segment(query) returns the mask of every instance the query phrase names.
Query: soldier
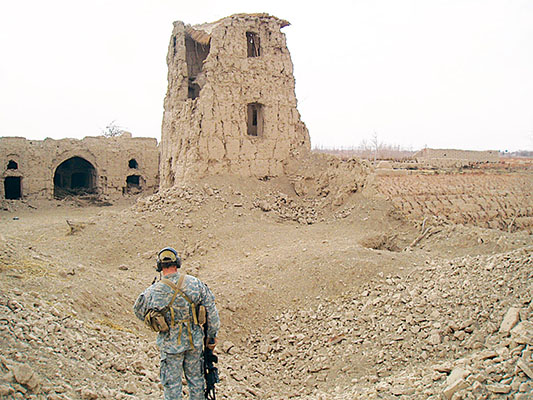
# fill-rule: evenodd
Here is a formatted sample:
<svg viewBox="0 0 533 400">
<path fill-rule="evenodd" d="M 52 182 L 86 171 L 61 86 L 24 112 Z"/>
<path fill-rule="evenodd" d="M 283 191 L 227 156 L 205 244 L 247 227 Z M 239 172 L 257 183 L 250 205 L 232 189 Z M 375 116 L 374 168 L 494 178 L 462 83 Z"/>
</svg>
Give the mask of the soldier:
<svg viewBox="0 0 533 400">
<path fill-rule="evenodd" d="M 197 278 L 177 272 L 182 264 L 177 252 L 173 248 L 167 247 L 158 252 L 156 271 L 163 273 L 163 279 L 153 284 L 142 292 L 135 302 L 134 309 L 135 315 L 159 332 L 156 343 L 160 349 L 161 358 L 160 371 L 160 377 L 164 390 L 164 400 L 178 400 L 182 398 L 182 375 L 184 371 L 190 394 L 190 400 L 197 400 L 204 399 L 205 385 L 202 366 L 202 348 L 204 341 L 204 334 L 201 324 L 205 318 L 208 324 L 207 338 L 208 347 L 213 350 L 217 342 L 216 336 L 220 325 L 220 321 L 213 294 L 207 286 Z"/>
</svg>

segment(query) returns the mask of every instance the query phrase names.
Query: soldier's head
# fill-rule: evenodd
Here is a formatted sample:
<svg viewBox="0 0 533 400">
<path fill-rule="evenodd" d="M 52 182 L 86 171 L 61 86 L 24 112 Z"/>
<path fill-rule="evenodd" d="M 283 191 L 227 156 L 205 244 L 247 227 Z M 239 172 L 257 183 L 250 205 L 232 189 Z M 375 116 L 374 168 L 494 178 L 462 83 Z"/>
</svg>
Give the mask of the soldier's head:
<svg viewBox="0 0 533 400">
<path fill-rule="evenodd" d="M 165 247 L 159 251 L 157 258 L 157 264 L 156 269 L 159 273 L 164 269 L 173 267 L 180 268 L 181 266 L 181 260 L 176 250 L 170 247 Z"/>
</svg>

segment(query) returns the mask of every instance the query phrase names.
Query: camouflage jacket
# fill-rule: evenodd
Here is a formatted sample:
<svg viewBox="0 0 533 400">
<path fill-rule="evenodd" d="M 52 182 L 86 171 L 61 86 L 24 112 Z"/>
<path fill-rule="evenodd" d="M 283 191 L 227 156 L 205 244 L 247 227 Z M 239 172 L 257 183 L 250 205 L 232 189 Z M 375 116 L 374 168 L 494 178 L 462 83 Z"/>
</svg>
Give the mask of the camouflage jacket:
<svg viewBox="0 0 533 400">
<path fill-rule="evenodd" d="M 172 305 L 175 313 L 175 326 L 168 331 L 158 333 L 157 344 L 162 352 L 173 354 L 180 353 L 192 348 L 190 339 L 197 350 L 202 347 L 204 334 L 201 326 L 193 324 L 192 309 L 186 299 L 181 296 L 177 295 Z M 205 306 L 207 313 L 208 330 L 207 334 L 209 338 L 213 338 L 217 335 L 220 325 L 219 315 L 215 303 L 214 296 L 208 287 L 198 279 L 186 274 L 181 289 L 194 304 Z M 151 309 L 162 309 L 170 303 L 174 292 L 170 287 L 163 283 L 158 281 L 143 291 L 137 299 L 134 305 L 134 313 L 142 322 L 147 311 Z M 165 278 L 177 284 L 180 273 L 167 274 Z M 167 313 L 168 322 L 170 322 L 170 313 Z"/>
</svg>

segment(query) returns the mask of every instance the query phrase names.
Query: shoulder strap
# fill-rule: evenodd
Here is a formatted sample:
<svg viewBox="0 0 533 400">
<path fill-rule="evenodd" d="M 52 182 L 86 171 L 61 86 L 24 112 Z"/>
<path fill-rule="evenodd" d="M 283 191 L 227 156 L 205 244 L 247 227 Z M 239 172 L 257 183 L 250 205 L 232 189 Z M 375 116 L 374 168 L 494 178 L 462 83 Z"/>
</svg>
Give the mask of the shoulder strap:
<svg viewBox="0 0 533 400">
<path fill-rule="evenodd" d="M 180 290 L 186 276 L 186 274 L 180 274 L 177 285 L 173 282 L 170 280 L 166 278 L 161 279 L 161 282 L 165 284 L 174 290 Z"/>
<path fill-rule="evenodd" d="M 175 291 L 171 301 L 168 306 L 170 307 L 172 315 L 173 311 L 171 306 L 175 299 L 178 293 L 189 303 L 192 309 L 193 321 L 196 324 L 198 324 L 196 312 L 196 306 L 191 300 L 181 289 L 181 287 L 186 276 L 186 274 L 180 274 L 180 276 L 177 285 L 168 279 L 164 278 L 160 281 L 165 284 Z"/>
<path fill-rule="evenodd" d="M 180 287 L 182 286 L 185 276 L 185 274 L 180 274 L 179 281 L 178 279 L 178 284 L 176 285 L 171 281 L 170 280 L 165 278 L 160 281 L 165 284 L 175 291 L 172 298 L 168 305 L 167 304 L 166 308 L 170 309 L 171 317 L 171 327 L 174 328 L 175 322 L 175 316 L 174 309 L 171 307 L 179 291 L 180 292 L 181 292 Z"/>
</svg>

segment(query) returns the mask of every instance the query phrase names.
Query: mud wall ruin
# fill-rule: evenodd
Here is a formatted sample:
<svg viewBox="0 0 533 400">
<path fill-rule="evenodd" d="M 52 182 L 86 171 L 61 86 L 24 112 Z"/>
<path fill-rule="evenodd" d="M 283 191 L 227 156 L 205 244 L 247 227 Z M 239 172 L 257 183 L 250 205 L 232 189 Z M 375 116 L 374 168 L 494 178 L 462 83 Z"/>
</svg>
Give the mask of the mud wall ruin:
<svg viewBox="0 0 533 400">
<path fill-rule="evenodd" d="M 131 191 L 152 191 L 157 189 L 159 156 L 156 138 L 132 138 L 129 132 L 117 137 L 87 137 L 81 140 L 73 139 L 54 140 L 48 138 L 42 141 L 30 140 L 20 137 L 0 137 L 0 172 L 1 176 L 0 199 L 41 198 L 50 199 L 79 191 L 110 196 L 126 194 Z"/>
<path fill-rule="evenodd" d="M 175 22 L 168 50 L 168 88 L 164 104 L 161 145 L 160 184 L 162 188 L 170 187 L 187 178 L 222 173 L 259 177 L 284 175 L 288 159 L 310 152 L 310 141 L 308 132 L 298 113 L 292 63 L 284 35 L 280 30 L 290 23 L 266 14 L 237 14 L 212 23 L 191 26 L 179 21 Z"/>
<path fill-rule="evenodd" d="M 499 152 L 494 150 L 482 151 L 461 150 L 455 149 L 436 149 L 426 148 L 421 150 L 414 155 L 414 158 L 423 160 L 430 159 L 442 159 L 461 160 L 475 162 L 499 162 Z"/>
</svg>

